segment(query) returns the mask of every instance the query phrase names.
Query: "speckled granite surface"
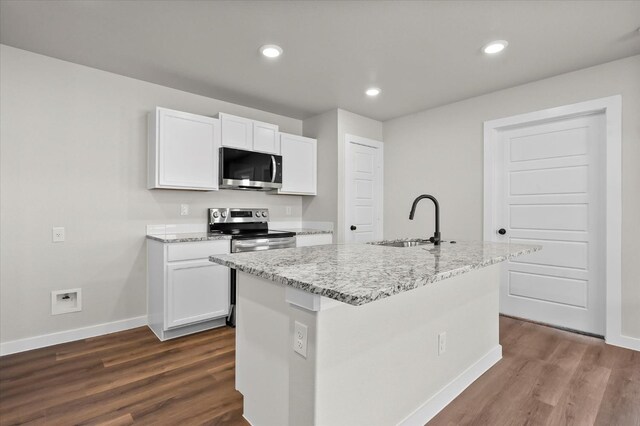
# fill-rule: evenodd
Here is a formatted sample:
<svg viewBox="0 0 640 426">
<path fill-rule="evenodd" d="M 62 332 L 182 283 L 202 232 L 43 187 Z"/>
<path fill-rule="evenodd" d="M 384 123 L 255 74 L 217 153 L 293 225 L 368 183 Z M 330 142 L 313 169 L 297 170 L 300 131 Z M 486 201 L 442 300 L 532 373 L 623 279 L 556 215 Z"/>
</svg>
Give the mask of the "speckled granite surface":
<svg viewBox="0 0 640 426">
<path fill-rule="evenodd" d="M 455 244 L 446 243 L 440 246 L 394 247 L 364 244 L 327 245 L 236 254 L 210 256 L 211 261 L 276 282 L 353 305 L 361 305 L 497 263 L 518 256 L 541 250 L 540 246 L 482 242 L 459 242 Z"/>
<path fill-rule="evenodd" d="M 215 240 L 229 240 L 232 236 L 220 234 L 209 234 L 205 232 L 198 232 L 194 233 L 181 233 L 169 234 L 147 235 L 147 238 L 165 243 L 172 243 L 193 242 Z M 334 232 L 330 230 L 326 230 L 307 228 L 274 228 L 273 230 L 290 232 L 294 232 L 298 235 L 332 234 Z"/>
<path fill-rule="evenodd" d="M 333 234 L 333 231 L 329 230 L 316 229 L 310 228 L 284 228 L 274 227 L 273 230 L 290 232 L 294 232 L 297 235 L 305 235 L 326 234 Z"/>
<path fill-rule="evenodd" d="M 193 242 L 215 240 L 228 240 L 232 237 L 230 235 L 216 234 L 209 234 L 205 232 L 199 232 L 195 233 L 183 233 L 171 234 L 151 235 L 147 235 L 146 238 L 166 243 L 170 243 Z"/>
</svg>

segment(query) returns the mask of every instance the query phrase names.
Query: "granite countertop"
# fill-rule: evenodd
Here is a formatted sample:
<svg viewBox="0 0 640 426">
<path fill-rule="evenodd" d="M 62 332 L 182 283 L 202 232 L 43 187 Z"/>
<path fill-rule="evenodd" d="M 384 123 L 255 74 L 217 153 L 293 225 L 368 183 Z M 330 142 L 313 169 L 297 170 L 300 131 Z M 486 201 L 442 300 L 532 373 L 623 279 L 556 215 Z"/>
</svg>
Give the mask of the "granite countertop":
<svg viewBox="0 0 640 426">
<path fill-rule="evenodd" d="M 150 235 L 146 235 L 147 238 L 165 243 L 171 243 L 194 242 L 202 241 L 219 240 L 228 240 L 232 237 L 230 235 L 218 234 L 209 234 L 206 232 L 197 232 L 195 233 L 184 233 L 166 234 Z"/>
<path fill-rule="evenodd" d="M 146 235 L 147 238 L 165 243 L 173 243 L 192 242 L 216 240 L 229 240 L 232 236 L 223 234 L 209 234 L 206 232 L 197 232 L 193 233 L 184 233 L 162 234 Z M 334 232 L 330 230 L 326 230 L 307 228 L 280 228 L 272 230 L 293 232 L 297 235 L 331 234 Z"/>
<path fill-rule="evenodd" d="M 272 229 L 273 230 L 290 232 L 294 232 L 297 235 L 305 235 L 326 234 L 333 234 L 333 230 L 328 230 L 308 228 L 281 228 L 277 227 Z"/>
<path fill-rule="evenodd" d="M 439 246 L 427 245 L 412 247 L 392 247 L 368 244 L 327 245 L 211 256 L 210 261 L 276 282 L 353 305 L 362 305 L 422 286 L 459 275 L 522 255 L 540 250 L 542 246 L 484 242 L 472 242 L 444 243 Z"/>
</svg>

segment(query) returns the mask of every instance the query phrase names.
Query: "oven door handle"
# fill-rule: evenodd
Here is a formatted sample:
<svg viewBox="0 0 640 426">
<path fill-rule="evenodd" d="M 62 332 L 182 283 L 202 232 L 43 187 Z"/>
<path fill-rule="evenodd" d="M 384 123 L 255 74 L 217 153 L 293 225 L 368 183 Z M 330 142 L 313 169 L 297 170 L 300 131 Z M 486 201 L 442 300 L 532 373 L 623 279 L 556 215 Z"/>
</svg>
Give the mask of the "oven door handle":
<svg viewBox="0 0 640 426">
<path fill-rule="evenodd" d="M 232 240 L 231 252 L 233 253 L 249 251 L 256 251 L 286 248 L 292 248 L 296 246 L 296 236 L 291 237 L 269 238 L 264 238 L 249 240 Z"/>
<path fill-rule="evenodd" d="M 272 173 L 271 182 L 273 183 L 275 182 L 277 165 L 276 162 L 275 156 L 273 155 L 271 155 L 271 161 Z"/>
<path fill-rule="evenodd" d="M 269 249 L 286 248 L 291 248 L 296 246 L 296 237 L 294 236 L 292 237 L 273 238 L 269 239 Z"/>
</svg>

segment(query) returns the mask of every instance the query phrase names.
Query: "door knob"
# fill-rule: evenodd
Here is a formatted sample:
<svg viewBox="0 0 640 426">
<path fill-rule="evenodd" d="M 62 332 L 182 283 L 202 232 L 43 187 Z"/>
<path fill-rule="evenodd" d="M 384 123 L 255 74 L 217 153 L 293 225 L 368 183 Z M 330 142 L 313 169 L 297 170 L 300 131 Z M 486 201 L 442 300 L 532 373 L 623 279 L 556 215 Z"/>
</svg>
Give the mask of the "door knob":
<svg viewBox="0 0 640 426">
<path fill-rule="evenodd" d="M 358 228 L 354 225 L 351 225 L 350 228 L 350 230 L 354 231 Z"/>
<path fill-rule="evenodd" d="M 506 230 L 504 228 L 500 228 L 497 232 L 499 233 L 497 234 L 504 235 L 506 234 Z"/>
</svg>

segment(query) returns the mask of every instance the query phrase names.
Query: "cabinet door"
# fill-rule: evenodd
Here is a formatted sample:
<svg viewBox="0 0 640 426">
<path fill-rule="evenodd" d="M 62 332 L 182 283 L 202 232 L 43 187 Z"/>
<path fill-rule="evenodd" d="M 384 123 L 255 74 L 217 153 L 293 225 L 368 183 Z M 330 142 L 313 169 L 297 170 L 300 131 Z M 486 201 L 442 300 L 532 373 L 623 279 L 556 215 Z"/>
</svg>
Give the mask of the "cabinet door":
<svg viewBox="0 0 640 426">
<path fill-rule="evenodd" d="M 220 113 L 219 116 L 221 124 L 221 145 L 225 147 L 230 147 L 239 149 L 250 150 L 252 149 L 253 141 L 253 122 L 252 120 L 223 113 Z"/>
<path fill-rule="evenodd" d="M 157 155 L 155 159 L 157 163 L 157 183 L 156 188 L 176 188 L 210 190 L 218 190 L 218 154 L 219 136 L 218 119 L 176 111 L 157 108 L 157 126 L 156 131 Z"/>
<path fill-rule="evenodd" d="M 167 279 L 166 328 L 170 328 L 226 316 L 229 312 L 229 289 L 230 283 L 229 268 L 215 264 L 207 260 L 200 260 L 191 262 L 181 262 L 167 265 Z"/>
<path fill-rule="evenodd" d="M 280 154 L 279 140 L 278 135 L 278 126 L 272 124 L 255 121 L 253 123 L 253 150 L 273 154 Z"/>
<path fill-rule="evenodd" d="M 283 160 L 282 171 L 283 169 L 283 184 L 278 193 L 292 194 L 315 195 L 317 190 L 317 173 L 316 140 L 300 136 L 280 133 L 280 147 Z"/>
</svg>

